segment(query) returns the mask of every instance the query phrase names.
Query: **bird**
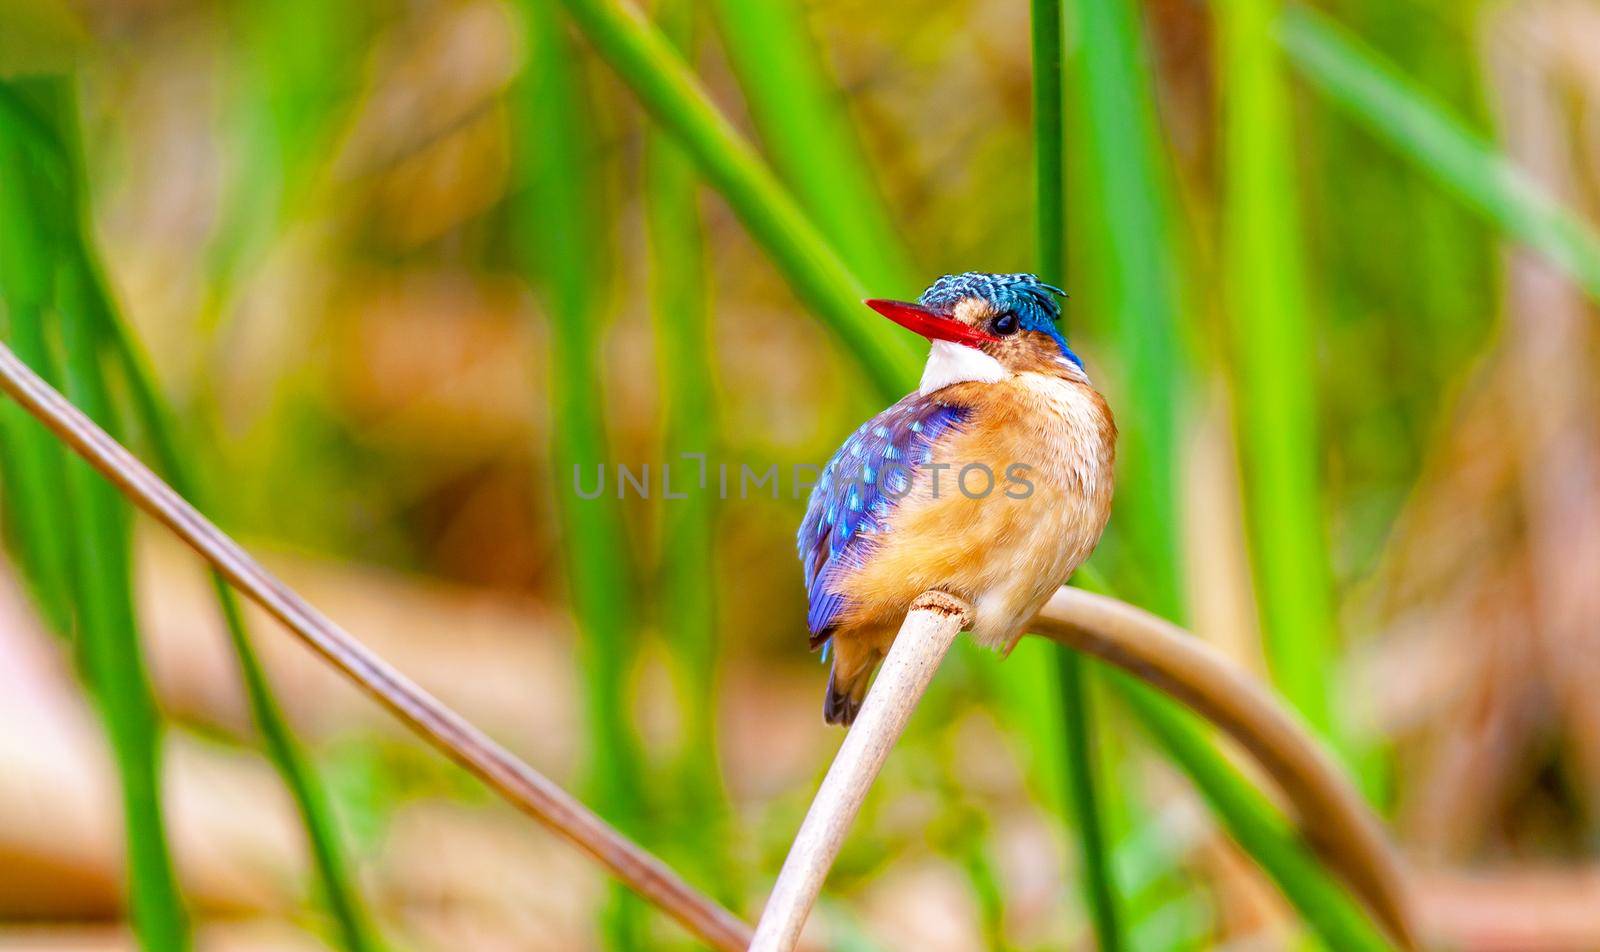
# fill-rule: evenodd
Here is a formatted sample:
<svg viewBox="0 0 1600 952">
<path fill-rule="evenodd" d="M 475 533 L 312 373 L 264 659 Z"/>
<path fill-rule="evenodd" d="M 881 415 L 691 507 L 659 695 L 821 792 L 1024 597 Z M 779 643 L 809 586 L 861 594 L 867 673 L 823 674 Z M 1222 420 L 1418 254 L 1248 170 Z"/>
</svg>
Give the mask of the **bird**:
<svg viewBox="0 0 1600 952">
<path fill-rule="evenodd" d="M 1032 274 L 970 272 L 941 276 L 913 302 L 869 298 L 867 307 L 931 341 L 919 388 L 867 421 L 848 438 L 817 476 L 797 538 L 807 592 L 810 646 L 832 662 L 822 711 L 826 722 L 847 727 L 856 719 L 875 669 L 892 643 L 914 599 L 932 589 L 964 599 L 975 610 L 969 631 L 978 644 L 1008 653 L 1049 597 L 1095 549 L 1108 522 L 1113 492 L 1117 429 L 1111 410 L 1059 328 L 1063 292 Z"/>
</svg>

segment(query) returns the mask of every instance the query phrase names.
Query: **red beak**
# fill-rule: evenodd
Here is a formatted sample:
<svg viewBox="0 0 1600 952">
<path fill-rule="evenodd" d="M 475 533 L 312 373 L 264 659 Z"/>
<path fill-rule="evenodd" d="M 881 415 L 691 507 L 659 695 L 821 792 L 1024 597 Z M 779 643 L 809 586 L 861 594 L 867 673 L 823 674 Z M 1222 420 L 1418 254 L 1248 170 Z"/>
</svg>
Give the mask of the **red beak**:
<svg viewBox="0 0 1600 952">
<path fill-rule="evenodd" d="M 864 303 L 890 320 L 931 340 L 943 340 L 975 347 L 982 343 L 995 341 L 999 339 L 946 315 L 914 303 L 879 299 L 867 299 Z"/>
</svg>

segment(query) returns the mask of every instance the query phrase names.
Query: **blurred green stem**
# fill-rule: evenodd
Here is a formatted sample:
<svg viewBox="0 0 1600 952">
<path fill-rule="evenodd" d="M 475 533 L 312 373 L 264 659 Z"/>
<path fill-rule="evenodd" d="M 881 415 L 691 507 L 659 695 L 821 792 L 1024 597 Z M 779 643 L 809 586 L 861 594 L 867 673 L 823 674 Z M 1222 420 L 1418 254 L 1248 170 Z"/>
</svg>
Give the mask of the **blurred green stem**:
<svg viewBox="0 0 1600 952">
<path fill-rule="evenodd" d="M 1063 746 L 1070 811 L 1078 838 L 1081 885 L 1092 920 L 1101 952 L 1114 952 L 1125 947 L 1119 910 L 1119 898 L 1100 806 L 1094 744 L 1090 671 L 1076 651 L 1058 645 L 1054 650 L 1063 730 Z"/>
<path fill-rule="evenodd" d="M 1227 0 L 1215 6 L 1224 100 L 1225 235 L 1224 308 L 1231 320 L 1234 403 L 1238 415 L 1247 516 L 1266 653 L 1276 684 L 1316 731 L 1329 740 L 1338 737 L 1330 708 L 1329 686 L 1338 650 L 1318 473 L 1316 380 L 1309 301 L 1304 289 L 1288 92 L 1271 34 L 1277 0 Z"/>
<path fill-rule="evenodd" d="M 910 296 L 921 288 L 876 182 L 857 132 L 815 40 L 803 6 L 798 0 L 717 0 L 712 5 L 731 60 L 772 163 L 826 237 L 877 296 Z"/>
<path fill-rule="evenodd" d="M 328 145 L 344 109 L 357 100 L 348 78 L 355 76 L 366 6 L 356 3 L 325 4 L 317 0 L 240 0 L 223 7 L 227 38 L 237 46 L 227 52 L 240 80 L 226 90 L 225 129 L 240 140 L 224 153 L 239 163 L 225 177 L 216 226 L 204 259 L 206 296 L 197 325 L 208 344 L 221 330 L 236 287 L 267 248 L 272 238 L 300 208 L 322 178 L 317 164 L 339 153 Z M 208 361 L 199 369 L 210 372 Z"/>
<path fill-rule="evenodd" d="M 8 400 L 0 408 L 0 466 L 4 466 L 7 529 L 19 555 L 28 584 L 43 617 L 53 631 L 66 637 L 71 631 L 72 608 L 70 547 L 73 533 L 71 514 L 58 488 L 64 485 L 65 458 L 53 435 Z M 54 257 L 46 237 L 33 224 L 43 219 L 35 207 L 41 196 L 36 184 L 29 181 L 33 162 L 22 144 L 32 127 L 14 122 L 8 114 L 0 114 L 0 294 L 4 299 L 3 334 L 20 358 L 43 373 L 53 365 L 43 334 L 44 314 L 53 297 Z M 12 96 L 10 89 L 0 85 L 0 101 Z"/>
<path fill-rule="evenodd" d="M 716 508 L 712 494 L 683 484 L 696 478 L 690 474 L 679 486 L 684 498 L 663 498 L 660 508 L 659 580 L 662 587 L 661 630 L 677 663 L 680 705 L 685 720 L 682 793 L 687 821 L 684 845 L 725 902 L 740 898 L 728 857 L 731 810 L 722 779 L 717 725 L 718 611 L 716 596 Z M 702 475 L 718 442 L 713 339 L 701 219 L 698 204 L 699 178 L 687 156 L 662 132 L 652 129 L 647 142 L 644 173 L 657 356 L 664 402 L 665 461 L 674 471 Z M 662 31 L 687 58 L 693 54 L 695 5 L 689 0 L 659 0 L 655 15 Z"/>
<path fill-rule="evenodd" d="M 1139 26 L 1138 5 L 1129 0 L 1081 0 L 1070 5 L 1076 42 L 1068 83 L 1081 141 L 1082 182 L 1076 191 L 1077 227 L 1104 237 L 1081 245 L 1079 283 L 1094 288 L 1115 338 L 1122 371 L 1116 415 L 1122 432 L 1118 463 L 1117 509 L 1112 522 L 1116 545 L 1108 554 L 1116 564 L 1119 578 L 1131 580 L 1144 606 L 1175 621 L 1183 617 L 1183 567 L 1178 500 L 1182 456 L 1177 435 L 1184 375 L 1179 344 L 1180 251 L 1170 232 L 1170 183 L 1165 173 L 1165 152 L 1156 122 L 1151 75 Z"/>
<path fill-rule="evenodd" d="M 1125 946 L 1118 908 L 1118 899 L 1099 802 L 1098 782 L 1093 747 L 1093 709 L 1087 670 L 1079 653 L 1057 646 L 1054 655 L 1068 813 L 1077 834 L 1081 885 L 1101 952 L 1115 952 Z M 1033 0 L 1031 7 L 1037 247 L 1038 271 L 1045 280 L 1061 286 L 1066 283 L 1064 130 L 1062 117 L 1064 101 L 1062 62 L 1063 42 L 1061 0 Z"/>
<path fill-rule="evenodd" d="M 704 178 L 719 191 L 804 302 L 832 329 L 880 393 L 898 397 L 917 376 L 923 354 L 913 340 L 860 305 L 866 288 L 744 138 L 715 107 L 673 45 L 634 8 L 617 0 L 560 0 L 601 56 L 619 73 L 647 109 L 694 160 Z"/>
<path fill-rule="evenodd" d="M 119 495 L 80 460 L 61 463 L 62 482 L 39 487 L 22 498 L 37 498 L 40 492 L 64 497 L 63 505 L 41 509 L 43 528 L 63 535 L 68 602 L 45 614 L 57 623 L 67 619 L 86 681 L 101 714 L 119 778 L 123 809 L 130 916 L 141 946 L 153 952 L 178 952 L 190 946 L 190 933 L 169 851 L 161 800 L 160 721 L 145 668 L 134 610 L 130 567 L 131 517 Z M 6 215 L 7 251 L 15 254 L 23 241 L 37 253 L 15 262 L 30 269 L 25 283 L 18 283 L 16 269 L 8 268 L 4 287 L 13 337 L 28 351 L 43 375 L 63 380 L 65 394 L 105 426 L 112 416 L 94 341 L 92 305 L 85 286 L 87 263 L 60 239 L 77 218 L 71 193 L 55 187 L 72 180 L 58 169 L 53 177 L 19 157 L 26 151 L 42 154 L 21 140 L 43 125 L 3 122 L 0 131 L 5 140 Z M 4 95 L 20 105 L 27 98 L 45 106 L 31 115 L 71 115 L 72 92 L 63 80 L 30 81 L 26 98 L 10 85 Z M 59 349 L 65 360 L 58 365 L 44 323 L 49 313 L 59 316 Z M 35 469 L 24 478 L 43 478 L 48 470 Z M 40 581 L 37 588 L 46 593 L 57 583 Z"/>
<path fill-rule="evenodd" d="M 1392 66 L 1324 14 L 1296 5 L 1285 10 L 1277 25 L 1277 35 L 1288 56 L 1312 87 L 1414 163 L 1418 170 L 1431 177 L 1510 236 L 1530 246 L 1573 277 L 1591 299 L 1600 300 L 1600 237 L 1582 218 L 1556 200 L 1490 143 L 1419 89 Z"/>
<path fill-rule="evenodd" d="M 580 498 L 574 483 L 581 473 L 604 472 L 610 456 L 604 419 L 605 389 L 602 378 L 603 311 L 608 259 L 607 210 L 596 168 L 600 165 L 585 82 L 561 21 L 546 0 L 529 0 L 521 5 L 527 30 L 528 63 L 517 98 L 519 164 L 527 182 L 518 216 L 525 269 L 542 299 L 549 326 L 549 368 L 555 501 L 561 520 L 574 616 L 580 632 L 581 668 L 585 675 L 591 782 L 599 812 L 633 837 L 643 833 L 645 787 L 637 740 L 628 718 L 631 706 L 626 682 L 637 652 L 627 594 L 632 588 L 631 555 L 617 494 L 602 492 L 595 498 Z M 618 886 L 605 926 L 611 946 L 626 949 L 643 947 L 643 904 Z"/>
<path fill-rule="evenodd" d="M 177 444 L 176 432 L 99 273 L 90 238 L 80 146 L 71 115 L 62 115 L 56 123 L 57 131 L 42 125 L 38 131 L 51 137 L 50 145 L 40 153 L 58 156 L 68 164 L 59 177 L 73 188 L 64 200 L 71 213 L 63 222 L 63 287 L 73 289 L 75 303 L 92 323 L 96 356 L 109 345 L 122 369 L 135 408 L 162 469 L 177 490 L 192 501 L 201 502 Z M 299 810 L 323 896 L 339 930 L 342 947 L 353 952 L 365 952 L 378 948 L 340 849 L 329 808 L 288 727 L 252 648 L 235 594 L 220 576 L 213 572 L 213 583 L 241 672 L 254 719 L 266 744 L 268 755 L 282 777 Z"/>
<path fill-rule="evenodd" d="M 161 725 L 140 645 L 131 586 L 131 514 L 118 492 L 79 459 L 68 461 L 68 489 L 80 530 L 76 549 L 78 626 L 86 665 L 112 743 L 122 788 L 128 852 L 130 902 L 134 926 L 145 948 L 165 952 L 189 948 L 191 940 L 169 852 L 162 809 L 160 755 Z M 59 304 L 63 347 L 66 354 L 65 395 L 104 427 L 111 422 L 111 409 L 101 372 L 85 261 L 73 254 L 61 264 Z"/>
<path fill-rule="evenodd" d="M 1114 518 L 1096 559 L 1113 565 L 1125 592 L 1150 610 L 1175 620 L 1184 617 L 1184 572 L 1179 499 L 1183 458 L 1178 438 L 1180 405 L 1186 376 L 1180 344 L 1181 251 L 1170 224 L 1173 191 L 1154 103 L 1154 71 L 1148 64 L 1139 18 L 1141 5 L 1130 0 L 1078 0 L 1061 8 L 1074 53 L 1066 61 L 1065 112 L 1072 117 L 1075 151 L 1072 229 L 1095 239 L 1075 242 L 1074 288 L 1105 323 L 1106 336 L 1117 345 L 1107 358 L 1120 372 L 1116 385 L 1108 387 L 1120 429 Z M 1070 724 L 1063 740 L 1093 767 L 1088 736 L 1076 736 Z M 1068 661 L 1062 674 L 1065 704 L 1073 703 L 1069 683 L 1081 661 Z M 1102 830 L 1130 814 L 1113 809 L 1101 815 Z M 1097 849 L 1106 852 L 1103 834 Z M 1113 882 L 1108 869 L 1105 890 Z"/>
<path fill-rule="evenodd" d="M 1040 275 L 1050 282 L 1065 282 L 1068 273 L 1066 247 L 1066 212 L 1063 109 L 1064 103 L 1062 0 L 1031 0 L 1032 82 L 1036 201 L 1036 254 Z"/>
<path fill-rule="evenodd" d="M 341 947 L 349 952 L 369 952 L 383 947 L 363 903 L 340 840 L 331 804 L 282 712 L 252 644 L 241 605 L 229 583 L 214 570 L 210 575 L 220 611 L 231 641 L 255 725 L 260 732 L 268 755 L 294 800 L 306 837 L 321 894 L 336 927 Z M 156 467 L 177 492 L 203 510 L 207 505 L 186 463 L 188 452 L 179 448 L 178 430 L 159 394 L 143 358 L 121 318 L 105 299 L 103 332 L 122 370 L 136 411 L 156 458 Z"/>
</svg>

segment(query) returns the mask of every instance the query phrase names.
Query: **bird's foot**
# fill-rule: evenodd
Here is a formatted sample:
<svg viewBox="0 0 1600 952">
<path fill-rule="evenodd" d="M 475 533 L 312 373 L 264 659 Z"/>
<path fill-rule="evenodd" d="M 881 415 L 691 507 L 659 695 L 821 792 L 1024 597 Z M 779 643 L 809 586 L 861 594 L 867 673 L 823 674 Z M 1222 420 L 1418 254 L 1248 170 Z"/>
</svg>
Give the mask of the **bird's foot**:
<svg viewBox="0 0 1600 952">
<path fill-rule="evenodd" d="M 926 610 L 960 618 L 960 626 L 964 629 L 969 628 L 975 619 L 975 612 L 971 604 L 957 596 L 938 590 L 929 590 L 918 596 L 911 604 L 910 611 Z"/>
</svg>

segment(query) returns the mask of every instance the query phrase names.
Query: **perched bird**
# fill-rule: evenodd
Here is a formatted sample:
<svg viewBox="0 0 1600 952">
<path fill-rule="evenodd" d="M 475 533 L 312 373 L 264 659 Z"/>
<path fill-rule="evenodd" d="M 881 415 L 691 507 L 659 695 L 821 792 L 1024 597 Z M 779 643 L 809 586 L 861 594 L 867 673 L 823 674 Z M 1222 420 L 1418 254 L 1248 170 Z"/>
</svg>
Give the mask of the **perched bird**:
<svg viewBox="0 0 1600 952">
<path fill-rule="evenodd" d="M 1058 328 L 1060 292 L 1031 274 L 966 273 L 941 277 L 915 303 L 869 299 L 867 306 L 932 341 L 920 388 L 859 427 L 818 475 L 797 540 L 809 597 L 808 623 L 813 649 L 831 645 L 832 663 L 824 707 L 825 721 L 848 726 L 858 713 L 870 680 L 917 596 L 933 588 L 960 597 L 976 609 L 971 631 L 980 644 L 1009 651 L 1040 607 L 1096 547 L 1107 520 L 1112 499 L 1116 429 L 1111 413 Z"/>
</svg>

